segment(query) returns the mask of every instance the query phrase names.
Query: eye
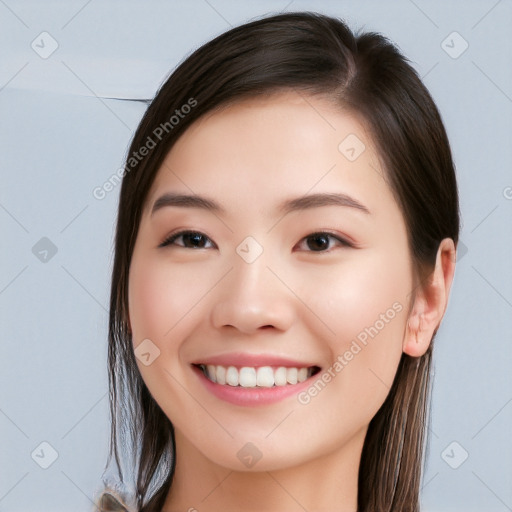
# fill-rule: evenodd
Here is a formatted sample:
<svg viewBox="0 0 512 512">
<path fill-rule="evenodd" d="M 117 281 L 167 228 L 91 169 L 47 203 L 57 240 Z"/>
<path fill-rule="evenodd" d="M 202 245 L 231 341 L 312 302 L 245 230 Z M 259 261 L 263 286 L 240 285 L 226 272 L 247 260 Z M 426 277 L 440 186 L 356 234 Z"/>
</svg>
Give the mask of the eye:
<svg viewBox="0 0 512 512">
<path fill-rule="evenodd" d="M 215 245 L 207 236 L 202 233 L 195 231 L 181 231 L 171 235 L 162 242 L 158 247 L 164 247 L 173 245 L 186 248 L 195 249 L 203 249 L 213 247 L 215 247 Z M 208 243 L 212 243 L 210 247 L 207 246 Z M 181 241 L 181 243 L 177 243 L 177 241 Z"/>
<path fill-rule="evenodd" d="M 353 245 L 347 241 L 339 237 L 327 232 L 316 232 L 318 233 L 313 233 L 302 239 L 298 245 L 303 246 L 305 241 L 308 250 L 314 252 L 328 252 L 328 250 L 332 248 L 333 244 L 331 242 L 337 243 L 343 247 L 353 247 Z"/>
</svg>

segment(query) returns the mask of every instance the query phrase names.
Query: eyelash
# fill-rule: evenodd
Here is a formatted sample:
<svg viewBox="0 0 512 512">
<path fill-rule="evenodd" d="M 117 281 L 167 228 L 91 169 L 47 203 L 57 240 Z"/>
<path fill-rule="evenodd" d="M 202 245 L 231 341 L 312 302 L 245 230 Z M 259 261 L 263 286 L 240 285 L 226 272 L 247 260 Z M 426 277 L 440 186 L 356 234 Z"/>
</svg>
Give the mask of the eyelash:
<svg viewBox="0 0 512 512">
<path fill-rule="evenodd" d="M 185 235 L 199 235 L 212 243 L 215 249 L 217 246 L 208 237 L 199 231 L 188 230 L 184 230 L 173 234 L 166 238 L 158 247 L 162 248 L 177 244 L 173 244 L 177 239 Z M 301 242 L 311 238 L 322 236 L 327 238 L 336 240 L 343 247 L 355 247 L 355 245 L 345 239 L 331 233 L 324 231 L 319 231 L 310 234 L 300 240 Z M 188 248 L 183 245 L 176 245 L 185 249 L 191 249 L 195 250 L 200 249 L 205 249 L 205 247 L 196 247 Z M 331 252 L 331 247 L 327 250 L 314 251 L 312 250 L 306 252 Z"/>
</svg>

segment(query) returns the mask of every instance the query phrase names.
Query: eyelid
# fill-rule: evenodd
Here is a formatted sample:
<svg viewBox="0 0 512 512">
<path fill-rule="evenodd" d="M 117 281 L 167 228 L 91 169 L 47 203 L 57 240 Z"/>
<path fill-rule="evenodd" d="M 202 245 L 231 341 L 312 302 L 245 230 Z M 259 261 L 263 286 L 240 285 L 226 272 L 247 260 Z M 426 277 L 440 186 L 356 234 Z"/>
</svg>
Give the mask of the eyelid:
<svg viewBox="0 0 512 512">
<path fill-rule="evenodd" d="M 157 246 L 160 248 L 164 248 L 171 245 L 175 245 L 179 247 L 187 248 L 179 245 L 172 244 L 176 239 L 183 235 L 192 234 L 197 234 L 202 236 L 208 240 L 212 244 L 215 249 L 217 246 L 209 236 L 198 230 L 188 229 L 183 229 L 172 233 L 165 237 L 165 239 Z M 198 249 L 203 249 L 202 247 Z"/>
<path fill-rule="evenodd" d="M 311 233 L 303 237 L 296 245 L 298 245 L 302 243 L 308 239 L 315 236 L 326 235 L 331 238 L 336 240 L 342 247 L 353 248 L 357 247 L 356 243 L 352 241 L 349 237 L 345 237 L 338 234 L 339 233 L 334 233 L 328 230 L 319 230 Z M 326 253 L 331 252 L 331 249 L 324 251 L 307 251 L 305 252 L 320 253 Z"/>
</svg>

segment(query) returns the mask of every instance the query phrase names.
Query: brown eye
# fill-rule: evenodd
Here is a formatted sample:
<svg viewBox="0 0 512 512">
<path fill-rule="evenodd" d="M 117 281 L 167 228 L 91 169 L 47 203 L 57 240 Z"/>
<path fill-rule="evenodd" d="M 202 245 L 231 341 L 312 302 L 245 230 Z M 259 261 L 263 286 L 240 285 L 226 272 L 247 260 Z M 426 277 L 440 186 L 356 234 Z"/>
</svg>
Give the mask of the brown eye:
<svg viewBox="0 0 512 512">
<path fill-rule="evenodd" d="M 206 237 L 198 233 L 188 233 L 182 235 L 183 242 L 185 247 L 192 248 L 204 248 L 206 241 Z"/>
<path fill-rule="evenodd" d="M 308 235 L 300 242 L 299 246 L 304 246 L 304 241 L 306 248 L 303 247 L 304 250 L 312 252 L 328 252 L 329 250 L 337 245 L 343 247 L 353 247 L 350 243 L 345 240 L 330 233 L 324 232 L 319 232 Z"/>
<path fill-rule="evenodd" d="M 329 236 L 325 234 L 318 234 L 307 237 L 307 247 L 313 251 L 323 251 L 329 247 Z"/>
<path fill-rule="evenodd" d="M 201 249 L 208 248 L 207 245 L 209 243 L 213 244 L 209 238 L 205 235 L 199 232 L 191 231 L 183 231 L 174 234 L 167 238 L 159 247 L 164 247 L 173 245 L 186 248 L 193 249 Z"/>
</svg>

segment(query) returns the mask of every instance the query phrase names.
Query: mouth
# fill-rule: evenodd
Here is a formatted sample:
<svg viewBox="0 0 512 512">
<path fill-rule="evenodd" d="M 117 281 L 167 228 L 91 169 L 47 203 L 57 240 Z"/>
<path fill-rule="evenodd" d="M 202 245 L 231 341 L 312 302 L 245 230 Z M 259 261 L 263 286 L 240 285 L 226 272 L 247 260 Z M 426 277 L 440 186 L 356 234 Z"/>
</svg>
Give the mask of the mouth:
<svg viewBox="0 0 512 512">
<path fill-rule="evenodd" d="M 207 380 L 215 384 L 228 387 L 249 388 L 267 388 L 288 387 L 300 384 L 320 372 L 320 367 L 316 366 L 291 367 L 279 366 L 260 366 L 256 367 L 248 366 L 244 366 L 240 367 L 209 364 L 193 364 L 193 366 L 200 370 Z"/>
</svg>

